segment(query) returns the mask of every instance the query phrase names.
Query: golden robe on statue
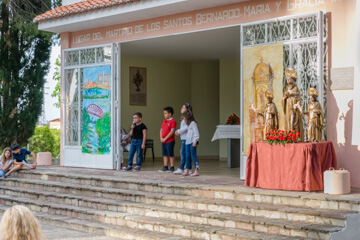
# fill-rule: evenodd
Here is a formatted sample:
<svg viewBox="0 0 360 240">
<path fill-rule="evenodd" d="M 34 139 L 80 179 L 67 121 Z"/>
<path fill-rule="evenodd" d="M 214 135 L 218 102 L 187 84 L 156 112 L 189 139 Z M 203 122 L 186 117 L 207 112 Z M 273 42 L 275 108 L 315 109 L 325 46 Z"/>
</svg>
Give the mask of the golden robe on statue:
<svg viewBox="0 0 360 240">
<path fill-rule="evenodd" d="M 276 106 L 274 103 L 268 103 L 267 105 L 266 103 L 266 108 L 265 108 L 263 113 L 258 113 L 258 114 L 263 116 L 264 118 L 264 126 L 265 124 L 264 130 L 264 134 L 263 138 L 265 141 L 266 137 L 266 133 L 273 129 L 278 129 L 279 127 L 278 114 Z"/>
<path fill-rule="evenodd" d="M 300 133 L 300 138 L 302 142 L 304 138 L 303 133 L 303 124 L 301 111 L 295 106 L 301 103 L 300 91 L 298 87 L 295 82 L 296 78 L 297 78 L 296 73 L 293 69 L 287 68 L 285 74 L 288 78 L 287 83 L 288 83 L 286 88 L 282 102 L 283 109 L 285 114 L 285 130 L 289 131 L 294 130 Z"/>
<path fill-rule="evenodd" d="M 278 129 L 279 127 L 278 113 L 276 105 L 272 102 L 273 98 L 273 94 L 269 91 L 266 91 L 265 94 L 267 101 L 265 107 L 263 111 L 255 109 L 252 105 L 251 109 L 257 113 L 257 115 L 258 115 L 262 116 L 264 120 L 264 124 L 263 139 L 264 141 L 266 139 L 266 135 L 270 130 L 274 129 Z"/>
<path fill-rule="evenodd" d="M 315 88 L 309 88 L 308 91 L 309 98 L 308 111 L 303 112 L 308 116 L 307 121 L 308 126 L 307 131 L 307 141 L 314 142 L 318 142 L 322 141 L 323 129 L 324 122 L 323 121 L 323 111 L 321 105 L 317 100 L 318 92 Z"/>
<path fill-rule="evenodd" d="M 313 103 L 309 103 L 308 108 L 308 120 L 307 137 L 307 141 L 314 142 L 320 142 L 322 139 L 323 119 L 323 115 L 321 106 L 319 102 L 315 102 Z"/>
</svg>

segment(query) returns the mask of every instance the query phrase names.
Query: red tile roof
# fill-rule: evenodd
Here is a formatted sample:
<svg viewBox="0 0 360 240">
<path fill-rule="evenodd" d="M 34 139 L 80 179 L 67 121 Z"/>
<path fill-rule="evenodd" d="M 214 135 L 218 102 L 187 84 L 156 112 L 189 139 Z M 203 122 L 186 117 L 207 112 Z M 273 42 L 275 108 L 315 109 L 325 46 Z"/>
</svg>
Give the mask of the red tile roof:
<svg viewBox="0 0 360 240">
<path fill-rule="evenodd" d="M 73 4 L 61 6 L 37 16 L 34 18 L 34 22 L 42 22 L 59 18 L 65 17 L 71 15 L 84 13 L 100 9 L 111 7 L 128 4 L 129 3 L 142 1 L 140 0 L 86 0 L 88 1 L 83 1 Z"/>
<path fill-rule="evenodd" d="M 56 119 L 51 120 L 48 122 L 56 122 L 60 121 L 60 118 L 56 118 Z"/>
</svg>

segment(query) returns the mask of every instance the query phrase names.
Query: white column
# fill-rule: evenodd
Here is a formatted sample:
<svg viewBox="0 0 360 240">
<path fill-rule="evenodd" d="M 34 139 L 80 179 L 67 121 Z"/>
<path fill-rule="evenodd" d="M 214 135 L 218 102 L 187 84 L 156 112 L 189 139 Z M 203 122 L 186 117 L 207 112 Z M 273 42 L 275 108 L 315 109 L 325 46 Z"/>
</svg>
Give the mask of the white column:
<svg viewBox="0 0 360 240">
<path fill-rule="evenodd" d="M 355 145 L 360 145 L 360 90 L 360 0 L 356 0 L 356 8 L 355 31 L 355 46 L 354 52 L 355 56 L 354 67 L 354 76 L 353 105 L 353 123 L 352 140 L 352 144 Z"/>
<path fill-rule="evenodd" d="M 355 145 L 360 145 L 360 90 L 360 0 L 357 0 L 356 3 L 355 29 L 355 46 L 354 52 L 355 56 L 354 67 L 354 88 L 353 95 L 354 99 L 353 106 L 353 121 L 352 144 Z"/>
</svg>

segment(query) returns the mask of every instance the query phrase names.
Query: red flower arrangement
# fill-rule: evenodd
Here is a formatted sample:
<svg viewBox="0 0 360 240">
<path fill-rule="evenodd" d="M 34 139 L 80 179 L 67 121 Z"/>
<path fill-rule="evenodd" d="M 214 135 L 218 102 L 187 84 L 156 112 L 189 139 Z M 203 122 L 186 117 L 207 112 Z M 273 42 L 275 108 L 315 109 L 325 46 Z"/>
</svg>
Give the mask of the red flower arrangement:
<svg viewBox="0 0 360 240">
<path fill-rule="evenodd" d="M 240 120 L 239 116 L 237 116 L 234 112 L 234 114 L 229 116 L 227 120 L 226 125 L 238 125 L 240 124 Z"/>
<path fill-rule="evenodd" d="M 279 143 L 283 145 L 286 143 L 295 143 L 300 142 L 300 133 L 295 131 L 295 130 L 290 131 L 278 130 L 270 130 L 266 135 L 266 141 L 270 144 L 279 144 Z"/>
</svg>

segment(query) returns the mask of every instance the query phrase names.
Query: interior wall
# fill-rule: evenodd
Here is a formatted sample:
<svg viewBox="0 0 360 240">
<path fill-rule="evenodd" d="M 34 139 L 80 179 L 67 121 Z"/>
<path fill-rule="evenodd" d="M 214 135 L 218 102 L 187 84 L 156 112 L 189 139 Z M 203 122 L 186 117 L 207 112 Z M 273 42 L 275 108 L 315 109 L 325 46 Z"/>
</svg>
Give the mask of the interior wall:
<svg viewBox="0 0 360 240">
<path fill-rule="evenodd" d="M 219 125 L 226 124 L 227 118 L 234 113 L 240 116 L 240 59 L 220 59 L 219 64 Z M 220 160 L 226 160 L 227 156 L 227 140 L 222 138 L 219 142 L 219 154 Z"/>
<path fill-rule="evenodd" d="M 219 119 L 219 61 L 213 61 L 189 62 L 176 61 L 144 57 L 128 56 L 122 56 L 121 63 L 121 120 L 124 128 L 129 131 L 132 121 L 132 114 L 138 111 L 143 114 L 143 121 L 148 129 L 148 138 L 154 139 L 154 143 L 155 157 L 161 157 L 161 144 L 159 138 L 159 133 L 163 117 L 163 108 L 166 106 L 172 106 L 175 112 L 174 117 L 179 128 L 181 122 L 180 109 L 183 104 L 187 102 L 191 103 L 194 109 L 194 113 L 199 126 L 200 134 L 200 144 L 198 150 L 198 156 L 207 157 L 219 157 L 219 148 L 217 142 L 210 142 Z M 143 67 L 147 68 L 147 106 L 129 106 L 129 66 Z M 180 139 L 176 136 L 175 155 L 178 158 L 180 149 Z M 127 153 L 123 156 L 127 159 Z M 150 153 L 146 156 L 150 157 Z"/>
<path fill-rule="evenodd" d="M 186 102 L 191 100 L 191 92 L 189 89 L 191 77 L 191 64 L 187 62 L 174 61 L 150 58 L 129 56 L 122 56 L 121 63 L 121 120 L 124 128 L 129 132 L 132 121 L 132 114 L 140 111 L 143 115 L 143 123 L 148 127 L 148 138 L 154 140 L 155 157 L 161 157 L 161 143 L 159 139 L 159 133 L 162 121 L 164 120 L 163 113 L 163 108 L 171 105 L 174 109 L 174 117 L 179 127 L 180 121 L 180 107 Z M 129 106 L 129 66 L 144 67 L 147 69 L 147 106 Z M 180 146 L 179 138 L 176 138 L 175 151 L 176 156 L 179 156 Z M 123 156 L 127 158 L 127 154 Z M 148 157 L 151 157 L 149 152 Z"/>
<path fill-rule="evenodd" d="M 218 158 L 219 154 L 218 142 L 211 142 L 213 135 L 218 124 L 219 114 L 219 61 L 202 61 L 200 62 L 193 62 L 191 65 L 191 103 L 193 107 L 195 117 L 199 126 L 200 136 L 200 144 L 197 150 L 198 156 L 214 157 Z"/>
</svg>

